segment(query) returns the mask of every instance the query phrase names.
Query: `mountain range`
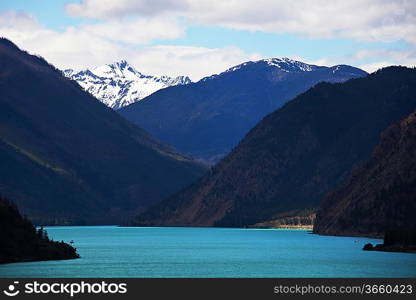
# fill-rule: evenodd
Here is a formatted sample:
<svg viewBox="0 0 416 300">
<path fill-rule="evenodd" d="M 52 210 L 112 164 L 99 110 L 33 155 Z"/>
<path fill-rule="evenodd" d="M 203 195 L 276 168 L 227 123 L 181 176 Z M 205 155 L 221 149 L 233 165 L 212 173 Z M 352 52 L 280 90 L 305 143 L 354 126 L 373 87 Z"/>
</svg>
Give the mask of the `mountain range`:
<svg viewBox="0 0 416 300">
<path fill-rule="evenodd" d="M 158 76 L 144 75 L 138 71 L 125 60 L 121 61 L 99 67 L 83 70 L 77 72 L 71 69 L 67 69 L 63 71 L 66 76 L 78 82 L 82 88 L 108 106 L 114 109 L 118 109 L 138 101 L 160 89 L 177 85 L 185 85 L 191 83 L 190 77 L 184 76 L 173 77 L 165 76 Z"/>
<path fill-rule="evenodd" d="M 314 232 L 320 234 L 381 236 L 387 232 L 394 233 L 389 239 L 408 238 L 407 227 L 416 228 L 414 220 L 415 207 L 416 70 L 403 67 L 388 67 L 369 75 L 359 69 L 348 66 L 320 67 L 284 58 L 269 59 L 241 64 L 219 74 L 207 77 L 196 83 L 189 83 L 187 79 L 179 78 L 180 84 L 159 90 L 139 102 L 115 111 L 102 103 L 72 78 L 76 73 L 60 71 L 39 56 L 30 55 L 6 39 L 0 39 L 0 162 L 0 194 L 12 199 L 30 219 L 39 224 L 127 224 L 136 216 L 132 225 L 157 226 L 203 226 L 260 227 L 266 224 L 300 224 L 313 222 L 317 210 Z M 103 81 L 101 92 L 114 85 L 113 92 L 121 89 L 121 81 L 133 82 L 140 73 L 123 61 L 84 73 L 86 81 L 93 80 L 88 73 Z M 33 226 L 7 201 L 0 197 L 0 211 L 33 238 Z M 32 238 L 34 245 L 48 245 L 76 257 L 76 253 L 65 245 Z M 165 141 L 170 141 L 188 154 L 208 163 L 220 162 L 209 169 L 181 154 Z M 164 137 L 162 142 L 122 116 L 139 123 L 144 122 Z M 125 92 L 132 99 L 133 93 Z"/>
<path fill-rule="evenodd" d="M 136 221 L 136 225 L 157 226 L 219 226 L 244 227 L 268 220 L 276 220 L 280 218 L 301 215 L 317 208 L 321 200 L 327 193 L 346 180 L 354 169 L 360 167 L 370 156 L 379 139 L 381 132 L 394 122 L 404 118 L 416 109 L 416 70 L 403 67 L 388 67 L 362 78 L 351 79 L 343 83 L 320 83 L 292 100 L 276 111 L 267 116 L 247 134 L 245 138 L 223 159 L 203 177 L 178 193 L 155 205 L 139 216 Z M 343 192 L 348 196 L 348 190 Z"/>
<path fill-rule="evenodd" d="M 25 214 L 38 224 L 119 224 L 127 221 L 130 216 L 166 197 L 195 180 L 205 172 L 205 168 L 181 155 L 173 148 L 155 139 L 142 129 L 124 119 L 117 113 L 86 92 L 74 81 L 65 77 L 61 72 L 40 57 L 31 55 L 21 50 L 9 40 L 2 38 L 0 42 L 0 162 L 0 194 L 12 199 Z"/>
<path fill-rule="evenodd" d="M 217 162 L 229 152 L 245 135 L 252 128 L 265 116 L 280 107 L 288 101 L 321 81 L 334 82 L 342 82 L 351 78 L 362 77 L 368 75 L 363 70 L 345 65 L 340 65 L 329 67 L 312 65 L 286 58 L 272 58 L 251 62 L 247 62 L 231 68 L 222 73 L 204 78 L 198 82 L 185 85 L 179 85 L 160 90 L 138 102 L 122 108 L 118 112 L 123 116 L 146 130 L 155 137 L 174 146 L 184 154 L 212 165 Z"/>
</svg>

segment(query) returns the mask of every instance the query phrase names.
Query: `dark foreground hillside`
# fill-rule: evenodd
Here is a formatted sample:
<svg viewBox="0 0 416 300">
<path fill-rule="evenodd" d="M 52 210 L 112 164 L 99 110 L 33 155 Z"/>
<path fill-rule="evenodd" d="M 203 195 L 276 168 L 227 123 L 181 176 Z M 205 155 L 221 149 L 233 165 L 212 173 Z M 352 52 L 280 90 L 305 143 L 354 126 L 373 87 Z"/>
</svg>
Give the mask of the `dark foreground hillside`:
<svg viewBox="0 0 416 300">
<path fill-rule="evenodd" d="M 0 263 L 5 263 L 29 261 L 58 260 L 79 258 L 75 248 L 63 242 L 58 242 L 52 241 L 47 237 L 47 233 L 42 229 L 36 230 L 30 221 L 22 217 L 16 207 L 10 203 L 5 199 L 0 197 Z"/>
<path fill-rule="evenodd" d="M 69 79 L 43 59 L 24 52 L 7 39 L 0 39 L 0 193 L 13 200 L 24 213 L 37 223 L 60 224 L 114 224 L 126 222 L 139 211 L 179 190 L 199 177 L 205 172 L 204 168 L 179 154 L 171 147 L 160 142 L 138 127 L 127 121 L 86 92 L 75 82 Z"/>
<path fill-rule="evenodd" d="M 280 109 L 264 118 L 255 128 L 251 130 L 238 146 L 203 178 L 139 216 L 136 224 L 146 225 L 185 226 L 245 226 L 284 216 L 294 217 L 295 213 L 316 208 L 326 193 L 348 178 L 350 172 L 368 159 L 379 140 L 380 133 L 393 123 L 404 118 L 416 109 L 416 70 L 403 67 L 389 67 L 378 71 L 364 78 L 353 79 L 343 83 L 320 83 L 288 103 Z"/>
<path fill-rule="evenodd" d="M 355 235 L 386 236 L 385 244 L 390 245 L 413 242 L 416 250 L 416 112 L 412 112 L 407 118 L 392 125 L 382 133 L 381 140 L 375 149 L 370 160 L 360 169 L 356 171 L 348 182 L 338 187 L 325 198 L 317 215 L 314 232 L 319 234 L 336 235 Z"/>
</svg>

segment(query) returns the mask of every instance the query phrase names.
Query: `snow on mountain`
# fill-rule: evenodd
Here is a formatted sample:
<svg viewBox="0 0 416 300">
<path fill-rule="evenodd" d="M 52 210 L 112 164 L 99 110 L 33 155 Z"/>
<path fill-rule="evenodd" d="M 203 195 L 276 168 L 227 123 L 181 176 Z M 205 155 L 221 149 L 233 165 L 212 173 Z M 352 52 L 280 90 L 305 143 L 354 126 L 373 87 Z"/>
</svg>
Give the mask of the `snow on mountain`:
<svg viewBox="0 0 416 300">
<path fill-rule="evenodd" d="M 263 59 L 256 61 L 250 61 L 234 66 L 219 74 L 215 74 L 201 79 L 201 81 L 209 80 L 221 75 L 232 72 L 236 71 L 244 67 L 251 65 L 263 65 L 266 67 L 274 67 L 279 69 L 284 72 L 290 73 L 291 72 L 308 72 L 316 70 L 320 68 L 326 68 L 320 66 L 312 65 L 308 64 L 285 57 L 280 58 L 271 58 Z"/>
<path fill-rule="evenodd" d="M 309 72 L 314 70 L 318 68 L 318 66 L 308 64 L 298 61 L 293 60 L 285 57 L 281 58 L 273 58 L 262 60 L 268 64 L 268 65 L 277 67 L 281 69 L 286 72 L 295 71 L 300 71 Z"/>
<path fill-rule="evenodd" d="M 273 58 L 262 59 L 255 61 L 248 61 L 232 67 L 221 73 L 208 76 L 201 79 L 202 82 L 208 80 L 216 78 L 216 77 L 230 73 L 246 67 L 255 66 L 258 68 L 275 68 L 282 72 L 287 73 L 299 73 L 316 71 L 321 70 L 331 70 L 333 74 L 338 73 L 342 73 L 346 75 L 354 77 L 359 72 L 363 74 L 363 77 L 366 73 L 365 72 L 356 68 L 346 65 L 338 65 L 330 67 L 309 64 L 299 61 L 294 60 L 286 57 L 277 57 Z"/>
<path fill-rule="evenodd" d="M 285 72 L 310 72 L 322 67 L 305 63 L 300 61 L 293 60 L 286 57 L 280 58 L 269 58 L 256 61 L 245 62 L 245 63 L 235 66 L 227 70 L 226 72 L 234 71 L 239 69 L 249 64 L 265 64 L 269 66 L 275 67 Z"/>
<path fill-rule="evenodd" d="M 78 82 L 80 86 L 108 106 L 114 109 L 118 109 L 138 101 L 155 92 L 160 89 L 176 85 L 183 85 L 191 83 L 190 77 L 184 76 L 179 76 L 174 78 L 167 76 L 159 76 L 161 77 L 146 75 L 142 74 L 124 60 L 119 62 L 77 72 L 71 69 L 64 70 L 63 73 L 68 77 Z"/>
</svg>

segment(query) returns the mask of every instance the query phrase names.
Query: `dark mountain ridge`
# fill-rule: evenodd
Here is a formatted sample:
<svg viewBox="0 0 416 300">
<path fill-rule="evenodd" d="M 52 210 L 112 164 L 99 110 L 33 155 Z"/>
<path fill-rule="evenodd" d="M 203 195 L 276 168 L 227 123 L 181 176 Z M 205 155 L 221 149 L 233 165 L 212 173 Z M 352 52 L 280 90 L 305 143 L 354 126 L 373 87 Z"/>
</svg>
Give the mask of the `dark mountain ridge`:
<svg viewBox="0 0 416 300">
<path fill-rule="evenodd" d="M 407 118 L 388 127 L 381 135 L 381 139 L 375 148 L 371 157 L 363 167 L 356 171 L 350 179 L 330 193 L 324 199 L 318 212 L 314 228 L 315 233 L 328 235 L 367 236 L 383 236 L 388 233 L 386 244 L 391 245 L 398 243 L 389 240 L 400 235 L 399 231 L 406 231 L 413 230 L 413 237 L 416 231 L 416 112 L 412 112 Z M 412 245 L 416 246 L 415 238 Z"/>
<path fill-rule="evenodd" d="M 136 224 L 145 225 L 180 226 L 246 226 L 276 218 L 280 215 L 288 216 L 292 212 L 315 209 L 324 195 L 349 176 L 351 170 L 367 160 L 378 141 L 380 133 L 393 122 L 401 119 L 416 109 L 416 70 L 403 67 L 388 67 L 380 70 L 364 78 L 352 79 L 344 83 L 321 83 L 302 94 L 262 120 L 257 126 L 250 131 L 237 147 L 201 179 L 166 200 L 159 203 L 138 217 Z"/>
<path fill-rule="evenodd" d="M 176 191 L 198 178 L 205 171 L 203 167 L 178 154 L 175 149 L 156 140 L 143 130 L 127 121 L 86 92 L 75 82 L 63 76 L 61 72 L 49 64 L 44 59 L 28 54 L 6 39 L 0 39 L 0 101 L 1 105 L 0 116 L 0 192 L 15 201 L 25 214 L 38 223 L 125 223 L 129 216 Z"/>
</svg>

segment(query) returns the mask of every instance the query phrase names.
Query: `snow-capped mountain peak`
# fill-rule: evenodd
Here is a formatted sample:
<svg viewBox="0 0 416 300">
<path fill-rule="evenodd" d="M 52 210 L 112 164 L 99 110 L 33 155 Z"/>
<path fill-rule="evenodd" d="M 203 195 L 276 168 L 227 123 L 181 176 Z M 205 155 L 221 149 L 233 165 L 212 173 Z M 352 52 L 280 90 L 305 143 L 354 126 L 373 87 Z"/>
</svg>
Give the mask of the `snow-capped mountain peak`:
<svg viewBox="0 0 416 300">
<path fill-rule="evenodd" d="M 283 78 L 287 74 L 302 73 L 306 72 L 330 70 L 334 74 L 342 74 L 349 78 L 348 76 L 354 77 L 358 74 L 365 76 L 367 73 L 356 68 L 346 65 L 338 65 L 330 67 L 314 65 L 295 60 L 285 57 L 275 57 L 273 58 L 268 58 L 255 61 L 248 61 L 232 67 L 221 73 L 205 77 L 200 80 L 202 82 L 209 80 L 241 70 L 248 70 L 251 72 L 263 72 L 261 71 L 270 72 L 268 71 L 281 73 L 278 78 Z M 275 80 L 278 77 L 274 77 Z"/>
<path fill-rule="evenodd" d="M 158 76 L 144 75 L 138 71 L 125 60 L 121 60 L 113 63 L 77 72 L 73 70 L 69 69 L 63 71 L 64 75 L 76 81 L 87 91 L 111 108 L 116 109 L 120 108 L 138 101 L 155 92 L 160 89 L 175 85 L 182 85 L 192 83 L 188 76 L 171 77 L 167 76 Z"/>
<path fill-rule="evenodd" d="M 272 58 L 263 59 L 255 61 L 250 61 L 234 66 L 219 74 L 215 74 L 201 79 L 201 81 L 204 81 L 215 78 L 220 75 L 236 71 L 244 67 L 255 65 L 265 65 L 266 67 L 270 67 L 277 68 L 284 72 L 290 73 L 291 72 L 308 72 L 316 70 L 323 67 L 314 65 L 308 64 L 285 57 L 280 58 L 276 57 Z"/>
<path fill-rule="evenodd" d="M 91 69 L 91 72 L 98 76 L 105 78 L 122 78 L 134 80 L 137 77 L 144 77 L 144 75 L 139 72 L 133 67 L 128 64 L 126 60 L 121 60 L 121 61 Z"/>
</svg>

